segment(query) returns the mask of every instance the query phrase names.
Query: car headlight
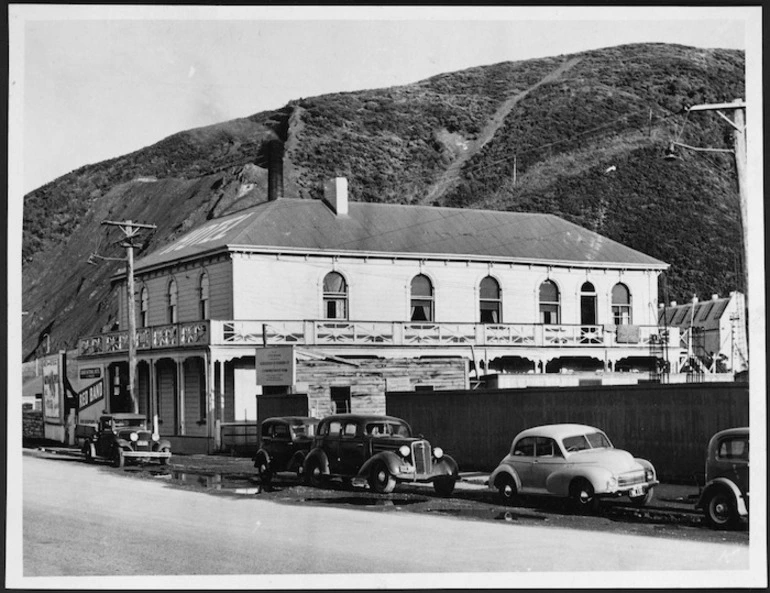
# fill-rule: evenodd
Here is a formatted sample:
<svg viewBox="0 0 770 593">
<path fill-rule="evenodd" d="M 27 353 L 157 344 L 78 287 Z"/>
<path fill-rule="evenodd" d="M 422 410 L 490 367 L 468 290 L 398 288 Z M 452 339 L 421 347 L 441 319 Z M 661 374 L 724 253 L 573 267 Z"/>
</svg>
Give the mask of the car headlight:
<svg viewBox="0 0 770 593">
<path fill-rule="evenodd" d="M 618 482 L 616 477 L 614 476 L 613 476 L 608 479 L 607 484 L 607 488 L 609 491 L 613 491 L 617 488 Z"/>
<path fill-rule="evenodd" d="M 649 482 L 653 480 L 654 478 L 654 471 L 651 469 L 647 468 L 646 470 L 645 468 L 645 480 Z"/>
<path fill-rule="evenodd" d="M 134 442 L 138 441 L 139 436 L 136 432 L 132 432 L 130 435 L 130 440 Z"/>
<path fill-rule="evenodd" d="M 399 449 L 399 453 L 400 453 L 402 457 L 408 457 L 410 453 L 410 448 L 406 445 L 402 445 Z"/>
<path fill-rule="evenodd" d="M 439 447 L 435 447 L 433 451 L 433 454 L 436 459 L 440 459 L 444 455 L 443 450 Z"/>
<path fill-rule="evenodd" d="M 160 438 L 158 433 L 153 433 L 152 436 L 152 440 L 157 442 L 159 439 Z"/>
</svg>

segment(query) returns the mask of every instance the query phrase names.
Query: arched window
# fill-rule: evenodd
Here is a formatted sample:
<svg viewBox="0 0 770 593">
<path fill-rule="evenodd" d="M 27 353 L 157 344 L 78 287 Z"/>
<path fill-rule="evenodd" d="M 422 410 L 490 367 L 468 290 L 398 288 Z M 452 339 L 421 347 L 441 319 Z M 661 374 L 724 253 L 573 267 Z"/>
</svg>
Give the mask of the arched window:
<svg viewBox="0 0 770 593">
<path fill-rule="evenodd" d="M 140 291 L 140 308 L 139 323 L 139 327 L 145 328 L 148 327 L 148 318 L 149 300 L 147 286 L 143 286 Z"/>
<path fill-rule="evenodd" d="M 430 279 L 424 275 L 418 275 L 413 278 L 411 284 L 411 311 L 410 315 L 411 321 L 433 321 L 434 311 L 434 307 L 433 288 Z"/>
<path fill-rule="evenodd" d="M 336 272 L 331 272 L 325 276 L 323 283 L 323 298 L 325 319 L 348 319 L 348 294 L 347 285 L 343 276 Z"/>
<path fill-rule="evenodd" d="M 547 280 L 540 285 L 539 294 L 540 320 L 542 324 L 560 324 L 560 299 L 558 287 L 552 280 Z"/>
<path fill-rule="evenodd" d="M 632 323 L 631 310 L 631 297 L 629 289 L 623 283 L 619 283 L 612 287 L 612 306 L 613 320 L 615 325 L 626 325 Z"/>
<path fill-rule="evenodd" d="M 178 298 L 177 285 L 174 279 L 171 279 L 168 286 L 168 290 L 167 323 L 177 323 L 177 302 Z"/>
<path fill-rule="evenodd" d="M 480 289 L 480 323 L 502 323 L 501 306 L 501 292 L 498 282 L 490 276 L 488 276 L 481 280 Z"/>
<path fill-rule="evenodd" d="M 584 282 L 581 287 L 580 296 L 580 306 L 581 316 L 580 321 L 583 326 L 593 326 L 597 324 L 597 299 L 594 285 L 590 282 Z"/>
<path fill-rule="evenodd" d="M 209 318 L 209 279 L 207 273 L 203 272 L 200 277 L 199 282 L 199 311 L 200 319 L 205 320 Z"/>
</svg>

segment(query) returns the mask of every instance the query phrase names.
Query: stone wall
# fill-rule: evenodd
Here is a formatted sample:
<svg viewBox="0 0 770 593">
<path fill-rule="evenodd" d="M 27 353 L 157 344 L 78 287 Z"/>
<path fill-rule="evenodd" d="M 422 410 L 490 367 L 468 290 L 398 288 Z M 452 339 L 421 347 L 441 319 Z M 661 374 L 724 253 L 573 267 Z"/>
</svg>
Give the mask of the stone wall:
<svg viewBox="0 0 770 593">
<path fill-rule="evenodd" d="M 44 424 L 42 411 L 22 411 L 23 421 L 23 439 L 35 439 L 44 438 Z"/>
</svg>

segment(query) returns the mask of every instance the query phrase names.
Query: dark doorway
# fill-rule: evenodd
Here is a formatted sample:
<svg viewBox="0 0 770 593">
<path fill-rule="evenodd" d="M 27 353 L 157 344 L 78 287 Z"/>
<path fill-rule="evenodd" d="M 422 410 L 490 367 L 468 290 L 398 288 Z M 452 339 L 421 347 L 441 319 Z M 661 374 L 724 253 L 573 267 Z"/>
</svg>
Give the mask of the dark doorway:
<svg viewBox="0 0 770 593">
<path fill-rule="evenodd" d="M 334 405 L 335 413 L 351 413 L 351 394 L 349 386 L 338 387 L 332 386 L 330 389 L 331 400 Z"/>
</svg>

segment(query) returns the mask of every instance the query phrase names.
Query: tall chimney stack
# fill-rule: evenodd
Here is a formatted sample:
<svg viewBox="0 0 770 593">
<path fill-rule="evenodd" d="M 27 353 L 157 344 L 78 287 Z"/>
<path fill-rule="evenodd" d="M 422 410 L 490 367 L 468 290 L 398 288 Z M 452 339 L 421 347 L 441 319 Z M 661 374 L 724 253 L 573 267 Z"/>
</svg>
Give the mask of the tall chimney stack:
<svg viewBox="0 0 770 593">
<path fill-rule="evenodd" d="M 337 216 L 348 216 L 348 180 L 344 177 L 336 177 L 336 178 L 326 181 L 324 185 L 324 199 Z"/>
<path fill-rule="evenodd" d="M 267 149 L 268 155 L 268 200 L 273 201 L 284 197 L 283 178 L 283 166 L 284 144 L 279 140 L 273 140 L 268 143 Z"/>
</svg>

